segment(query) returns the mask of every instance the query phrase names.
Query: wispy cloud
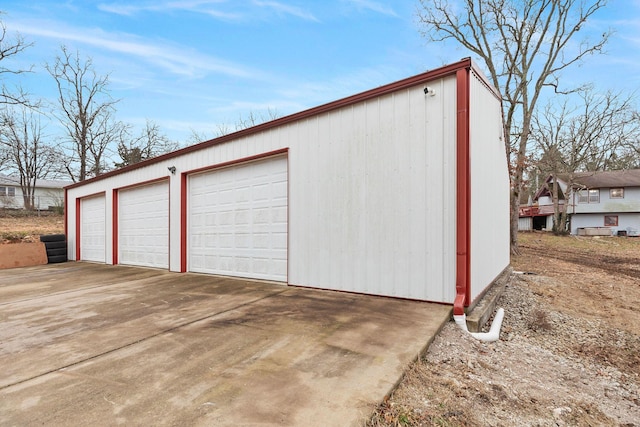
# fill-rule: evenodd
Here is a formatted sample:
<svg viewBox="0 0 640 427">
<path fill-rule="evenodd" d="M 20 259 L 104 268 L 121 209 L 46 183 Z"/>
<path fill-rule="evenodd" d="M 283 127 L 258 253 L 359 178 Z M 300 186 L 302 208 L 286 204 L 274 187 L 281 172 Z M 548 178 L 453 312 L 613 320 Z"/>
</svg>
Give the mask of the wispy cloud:
<svg viewBox="0 0 640 427">
<path fill-rule="evenodd" d="M 260 7 L 272 9 L 274 11 L 280 14 L 284 14 L 291 15 L 309 21 L 320 22 L 313 14 L 298 7 L 288 5 L 280 2 L 272 1 L 254 0 L 253 4 Z"/>
<path fill-rule="evenodd" d="M 134 35 L 119 33 L 112 33 L 101 30 L 67 26 L 59 23 L 25 22 L 13 22 L 11 26 L 22 34 L 58 40 L 63 43 L 74 42 L 92 46 L 116 53 L 129 55 L 161 68 L 175 75 L 192 78 L 201 77 L 209 73 L 217 73 L 225 75 L 244 78 L 257 77 L 259 73 L 238 64 L 198 52 L 184 46 L 172 46 L 165 41 L 157 41 L 147 40 Z"/>
<path fill-rule="evenodd" d="M 159 2 L 144 4 L 110 3 L 102 3 L 97 6 L 99 10 L 120 15 L 129 16 L 142 12 L 152 12 L 163 13 L 175 11 L 182 11 L 208 15 L 218 19 L 231 20 L 236 20 L 242 18 L 241 14 L 224 11 L 220 7 L 216 7 L 226 2 L 226 0 L 195 0 L 191 1 L 183 1 Z"/>
<path fill-rule="evenodd" d="M 383 14 L 395 17 L 398 17 L 397 13 L 390 7 L 380 2 L 369 0 L 345 0 L 354 6 L 359 9 L 364 9 Z"/>
<path fill-rule="evenodd" d="M 141 4 L 117 3 L 102 3 L 97 6 L 99 10 L 120 15 L 129 16 L 142 12 L 149 12 L 164 13 L 176 11 L 188 12 L 208 15 L 218 19 L 229 20 L 236 20 L 245 19 L 250 15 L 251 11 L 245 7 L 243 12 L 231 12 L 227 9 L 235 7 L 238 10 L 238 3 L 231 4 L 224 0 L 193 0 L 189 1 L 170 1 Z M 256 7 L 273 12 L 280 15 L 288 15 L 310 21 L 320 22 L 312 13 L 301 8 L 276 1 L 270 0 L 253 0 L 249 3 Z"/>
</svg>

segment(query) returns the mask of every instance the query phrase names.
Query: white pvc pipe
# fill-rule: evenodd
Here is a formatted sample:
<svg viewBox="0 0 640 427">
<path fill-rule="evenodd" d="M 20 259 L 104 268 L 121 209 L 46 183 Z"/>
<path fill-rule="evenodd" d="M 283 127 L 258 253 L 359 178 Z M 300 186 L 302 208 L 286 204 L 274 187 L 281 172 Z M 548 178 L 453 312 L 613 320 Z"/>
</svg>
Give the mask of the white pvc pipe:
<svg viewBox="0 0 640 427">
<path fill-rule="evenodd" d="M 495 316 L 491 326 L 489 332 L 482 333 L 478 332 L 469 332 L 466 321 L 466 314 L 458 315 L 454 315 L 454 320 L 456 324 L 466 332 L 467 332 L 477 339 L 484 342 L 493 342 L 498 340 L 499 338 L 501 326 L 504 316 L 504 308 L 498 308 Z"/>
</svg>

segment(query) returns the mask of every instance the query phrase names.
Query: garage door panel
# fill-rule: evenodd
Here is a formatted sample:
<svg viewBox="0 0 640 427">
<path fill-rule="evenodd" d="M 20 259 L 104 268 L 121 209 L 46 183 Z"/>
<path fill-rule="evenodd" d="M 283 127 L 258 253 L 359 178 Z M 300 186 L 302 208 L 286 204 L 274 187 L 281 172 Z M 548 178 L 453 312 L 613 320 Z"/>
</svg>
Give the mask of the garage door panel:
<svg viewBox="0 0 640 427">
<path fill-rule="evenodd" d="M 285 157 L 277 157 L 197 175 L 189 177 L 189 208 L 188 223 L 189 233 L 189 271 L 282 281 L 286 281 L 287 269 L 287 162 Z"/>
<path fill-rule="evenodd" d="M 168 206 L 169 200 L 168 182 L 161 182 L 125 190 L 119 192 L 119 207 L 118 211 L 119 219 L 119 262 L 122 264 L 163 268 L 168 268 L 168 246 L 169 236 L 168 232 L 169 220 Z"/>
<path fill-rule="evenodd" d="M 81 224 L 80 237 L 80 260 L 106 263 L 106 249 L 105 245 L 106 241 L 106 202 L 104 196 L 85 198 L 81 200 L 81 205 L 80 220 Z"/>
</svg>

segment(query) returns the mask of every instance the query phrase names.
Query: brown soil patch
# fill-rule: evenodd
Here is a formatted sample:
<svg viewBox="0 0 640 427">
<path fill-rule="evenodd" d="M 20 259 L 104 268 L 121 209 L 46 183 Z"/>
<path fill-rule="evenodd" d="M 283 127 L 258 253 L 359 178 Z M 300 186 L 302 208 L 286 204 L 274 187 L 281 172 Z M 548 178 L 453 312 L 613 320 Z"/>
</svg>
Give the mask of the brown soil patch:
<svg viewBox="0 0 640 427">
<path fill-rule="evenodd" d="M 29 212 L 18 210 L 6 210 L 0 209 L 0 244 L 13 243 L 35 242 L 39 240 L 39 235 L 52 234 L 60 234 L 64 233 L 64 216 L 59 214 L 46 211 L 39 212 Z"/>
<path fill-rule="evenodd" d="M 640 238 L 619 238 L 557 237 L 542 233 L 520 234 L 521 255 L 511 260 L 515 273 L 497 304 L 506 309 L 500 340 L 494 343 L 483 343 L 474 339 L 449 322 L 422 357 L 411 366 L 392 396 L 377 409 L 367 426 L 629 426 L 640 425 L 640 317 L 637 306 L 640 296 Z"/>
</svg>

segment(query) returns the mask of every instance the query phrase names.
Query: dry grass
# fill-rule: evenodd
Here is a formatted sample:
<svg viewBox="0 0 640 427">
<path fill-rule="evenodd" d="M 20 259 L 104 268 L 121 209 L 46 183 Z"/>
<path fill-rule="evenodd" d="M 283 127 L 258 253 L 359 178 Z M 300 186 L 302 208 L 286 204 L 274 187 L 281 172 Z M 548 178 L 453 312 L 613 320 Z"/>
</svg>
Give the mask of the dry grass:
<svg viewBox="0 0 640 427">
<path fill-rule="evenodd" d="M 40 235 L 49 234 L 57 234 L 64 233 L 64 216 L 59 214 L 49 212 L 31 213 L 23 211 L 0 210 L 0 243 L 8 243 L 37 241 Z"/>
</svg>

